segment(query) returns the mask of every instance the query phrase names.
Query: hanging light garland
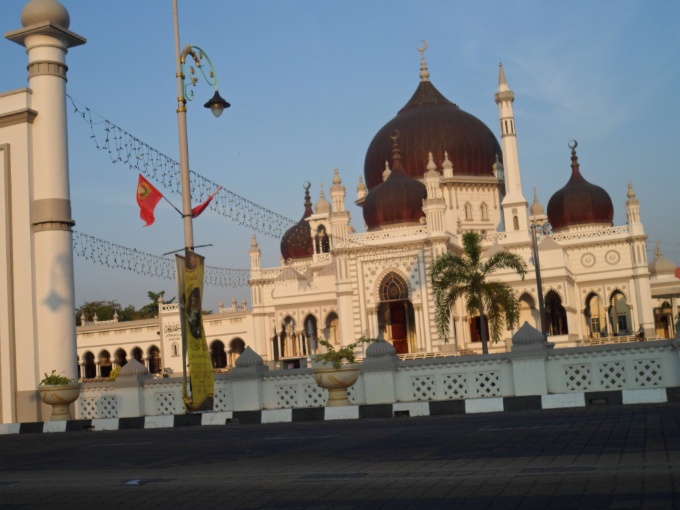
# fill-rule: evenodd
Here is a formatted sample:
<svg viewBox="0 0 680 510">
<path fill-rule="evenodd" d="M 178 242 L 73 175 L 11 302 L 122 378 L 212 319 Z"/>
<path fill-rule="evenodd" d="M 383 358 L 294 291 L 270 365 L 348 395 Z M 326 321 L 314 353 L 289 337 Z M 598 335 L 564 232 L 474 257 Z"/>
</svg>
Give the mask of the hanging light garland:
<svg viewBox="0 0 680 510">
<path fill-rule="evenodd" d="M 140 275 L 172 280 L 176 279 L 175 270 L 175 259 L 147 253 L 106 241 L 77 231 L 73 231 L 73 249 L 75 255 L 89 261 L 109 268 L 126 270 Z M 246 269 L 234 269 L 209 266 L 205 266 L 205 284 L 210 286 L 232 288 L 247 287 L 250 276 L 250 271 Z"/>
<path fill-rule="evenodd" d="M 92 111 L 89 107 L 76 102 L 72 97 L 67 95 L 73 107 L 74 114 L 89 125 L 92 139 L 97 149 L 107 152 L 113 163 L 122 163 L 131 169 L 160 184 L 164 189 L 181 196 L 180 166 L 178 162 L 145 143 L 115 124 Z M 221 192 L 215 197 L 210 206 L 216 212 L 240 225 L 262 234 L 276 238 L 280 238 L 286 230 L 297 222 L 267 209 L 234 193 L 223 187 Z M 218 188 L 218 184 L 191 170 L 192 202 L 203 202 Z"/>
</svg>

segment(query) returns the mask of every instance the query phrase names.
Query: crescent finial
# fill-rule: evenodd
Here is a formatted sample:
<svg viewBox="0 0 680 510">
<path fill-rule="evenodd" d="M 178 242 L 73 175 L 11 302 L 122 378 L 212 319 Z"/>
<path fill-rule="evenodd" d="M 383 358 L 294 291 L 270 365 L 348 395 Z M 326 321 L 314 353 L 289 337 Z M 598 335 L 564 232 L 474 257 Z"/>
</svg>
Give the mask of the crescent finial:
<svg viewBox="0 0 680 510">
<path fill-rule="evenodd" d="M 311 187 L 311 183 L 309 181 L 305 181 L 303 187 L 305 190 L 309 190 Z"/>
<path fill-rule="evenodd" d="M 425 40 L 421 40 L 422 43 L 423 41 L 423 47 L 421 48 L 417 48 L 417 51 L 421 52 L 421 54 L 425 54 L 424 53 L 428 48 L 429 46 L 427 41 Z"/>
<path fill-rule="evenodd" d="M 578 142 L 575 140 L 571 140 L 568 145 L 570 149 L 576 149 L 578 145 Z"/>
</svg>

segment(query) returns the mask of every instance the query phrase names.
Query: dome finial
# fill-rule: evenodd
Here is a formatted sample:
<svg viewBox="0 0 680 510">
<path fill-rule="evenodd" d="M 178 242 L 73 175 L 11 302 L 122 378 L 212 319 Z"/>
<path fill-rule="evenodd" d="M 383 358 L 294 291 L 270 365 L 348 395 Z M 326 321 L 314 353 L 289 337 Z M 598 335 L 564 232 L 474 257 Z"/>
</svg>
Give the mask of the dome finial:
<svg viewBox="0 0 680 510">
<path fill-rule="evenodd" d="M 398 169 L 403 170 L 401 163 L 401 157 L 399 145 L 398 140 L 400 136 L 400 133 L 398 129 L 395 129 L 390 132 L 390 137 L 393 141 L 392 154 L 392 169 L 394 170 Z"/>
<path fill-rule="evenodd" d="M 581 177 L 580 172 L 580 166 L 578 161 L 578 157 L 576 151 L 577 146 L 578 148 L 578 142 L 575 140 L 571 140 L 568 145 L 571 149 L 571 157 L 572 177 Z"/>
<path fill-rule="evenodd" d="M 423 43 L 423 48 L 416 48 L 421 54 L 421 68 L 420 75 L 421 81 L 429 81 L 430 74 L 428 69 L 424 55 L 429 46 L 426 40 L 421 40 Z"/>
</svg>

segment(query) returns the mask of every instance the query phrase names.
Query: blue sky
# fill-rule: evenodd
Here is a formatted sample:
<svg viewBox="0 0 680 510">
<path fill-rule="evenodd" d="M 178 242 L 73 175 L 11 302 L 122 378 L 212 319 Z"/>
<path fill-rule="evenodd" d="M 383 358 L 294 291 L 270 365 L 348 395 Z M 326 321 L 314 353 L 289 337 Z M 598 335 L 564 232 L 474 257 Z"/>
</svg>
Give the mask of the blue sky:
<svg viewBox="0 0 680 510">
<path fill-rule="evenodd" d="M 362 211 L 353 204 L 366 150 L 373 136 L 408 100 L 419 83 L 420 40 L 430 43 L 426 56 L 433 83 L 446 97 L 490 126 L 499 139 L 497 106 L 494 101 L 500 60 L 515 95 L 515 110 L 524 194 L 530 202 L 535 186 L 543 205 L 570 178 L 569 140 L 576 138 L 583 177 L 607 190 L 615 205 L 615 225 L 624 225 L 627 182 L 632 181 L 641 203 L 650 258 L 656 241 L 661 241 L 665 255 L 680 264 L 680 203 L 678 193 L 680 95 L 675 91 L 680 79 L 680 2 L 668 0 L 646 1 L 616 0 L 558 2 L 421 0 L 267 1 L 179 0 L 181 41 L 204 48 L 216 67 L 222 94 L 233 106 L 216 120 L 201 106 L 213 93 L 205 83 L 200 84 L 188 112 L 191 168 L 237 194 L 297 221 L 303 213 L 303 183 L 312 182 L 313 202 L 318 199 L 320 182 L 328 189 L 335 166 L 340 170 L 354 227 L 363 231 Z M 172 0 L 62 0 L 71 14 L 71 30 L 87 38 L 89 43 L 68 52 L 68 94 L 169 157 L 178 158 L 174 32 Z M 184 246 L 180 215 L 163 202 L 157 207 L 157 224 L 143 229 L 135 199 L 138 174 L 94 147 L 87 124 L 69 114 L 71 194 L 76 230 L 115 243 L 158 255 Z M 174 283 L 110 269 L 76 258 L 76 304 L 101 299 L 142 306 L 148 290 L 165 290 L 168 296 L 176 295 Z M 208 210 L 194 222 L 196 244 L 214 244 L 201 250 L 210 266 L 249 268 L 248 252 L 252 232 Z M 26 55 L 21 47 L 3 39 L 0 48 L 4 69 L 0 77 L 0 92 L 27 86 Z M 206 288 L 205 308 L 216 310 L 219 301 L 250 299 L 249 289 Z M 3 0 L 2 33 L 20 28 L 20 14 L 27 0 Z M 265 268 L 280 264 L 279 239 L 258 233 Z M 179 206 L 180 197 L 167 194 Z"/>
</svg>

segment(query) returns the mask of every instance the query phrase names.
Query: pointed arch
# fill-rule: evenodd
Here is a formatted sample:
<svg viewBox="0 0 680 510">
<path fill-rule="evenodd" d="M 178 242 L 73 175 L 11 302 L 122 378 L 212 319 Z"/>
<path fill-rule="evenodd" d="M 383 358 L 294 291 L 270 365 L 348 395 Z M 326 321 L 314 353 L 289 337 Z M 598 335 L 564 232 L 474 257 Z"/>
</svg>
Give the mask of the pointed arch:
<svg viewBox="0 0 680 510">
<path fill-rule="evenodd" d="M 562 303 L 562 296 L 554 289 L 550 289 L 545 295 L 545 311 L 547 323 L 547 329 L 549 334 L 554 336 L 559 335 L 564 335 L 568 334 L 568 327 L 566 311 Z"/>
<path fill-rule="evenodd" d="M 472 205 L 468 202 L 464 203 L 464 208 L 465 220 L 470 221 L 473 219 L 472 210 Z"/>
<path fill-rule="evenodd" d="M 162 372 L 162 364 L 161 360 L 160 349 L 156 345 L 152 345 L 147 349 L 147 353 L 149 373 L 154 374 L 158 374 Z"/>
<path fill-rule="evenodd" d="M 488 211 L 488 207 L 486 203 L 484 202 L 482 202 L 480 207 L 481 215 L 481 219 L 485 221 L 489 219 Z"/>
</svg>

